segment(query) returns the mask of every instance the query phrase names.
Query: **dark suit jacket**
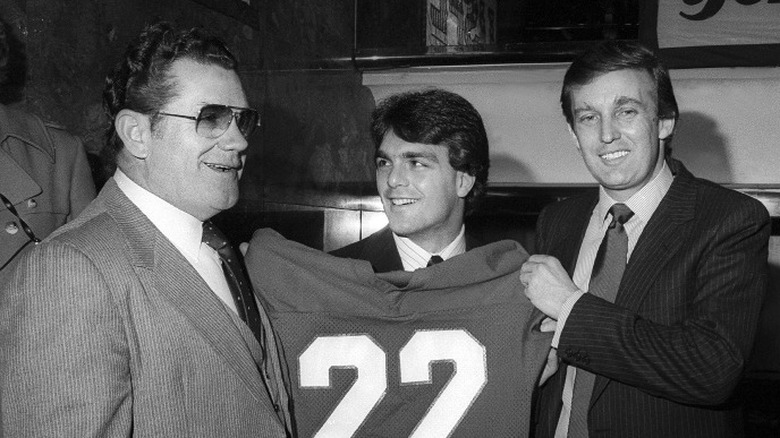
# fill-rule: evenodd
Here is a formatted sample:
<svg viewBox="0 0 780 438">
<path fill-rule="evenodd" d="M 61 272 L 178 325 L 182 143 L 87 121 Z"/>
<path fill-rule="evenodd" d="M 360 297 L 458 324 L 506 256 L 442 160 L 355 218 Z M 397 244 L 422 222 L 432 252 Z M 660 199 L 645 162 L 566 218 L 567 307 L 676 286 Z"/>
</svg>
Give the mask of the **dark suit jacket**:
<svg viewBox="0 0 780 438">
<path fill-rule="evenodd" d="M 22 218 L 40 239 L 44 238 L 61 225 L 75 218 L 95 197 L 95 189 L 84 149 L 80 140 L 59 128 L 44 124 L 39 118 L 31 114 L 0 105 L 0 191 L 11 203 Z M 30 241 L 18 222 L 19 220 L 0 202 L 0 259 L 1 271 Z"/>
<path fill-rule="evenodd" d="M 393 238 L 392 232 L 388 226 L 359 241 L 339 249 L 331 252 L 334 256 L 370 261 L 376 273 L 381 273 L 399 270 L 403 270 L 403 264 Z M 473 237 L 466 233 L 466 250 L 472 249 L 483 244 Z"/>
<path fill-rule="evenodd" d="M 766 209 L 754 199 L 692 176 L 678 161 L 669 160 L 675 181 L 643 231 L 629 260 L 614 304 L 586 293 L 572 309 L 560 338 L 558 354 L 563 361 L 597 374 L 589 415 L 590 437 L 729 437 L 742 435 L 741 418 L 726 403 L 739 380 L 752 345 L 767 278 L 767 252 L 770 224 Z M 550 205 L 541 213 L 537 229 L 536 252 L 556 256 L 571 275 L 576 264 L 579 247 L 598 196 L 596 192 Z M 566 366 L 562 366 L 557 373 L 542 389 L 538 419 L 537 437 L 552 437 L 559 416 Z"/>
<path fill-rule="evenodd" d="M 274 407 L 258 370 L 262 368 L 260 347 L 248 327 L 224 305 L 170 241 L 162 235 L 111 179 L 78 219 L 65 225 L 21 257 L 10 282 L 0 288 L 0 437 L 29 437 L 99 436 L 104 437 L 285 437 L 285 427 Z M 280 357 L 269 347 L 268 369 L 277 382 L 281 379 Z M 270 346 L 274 341 L 266 316 L 266 329 Z"/>
</svg>

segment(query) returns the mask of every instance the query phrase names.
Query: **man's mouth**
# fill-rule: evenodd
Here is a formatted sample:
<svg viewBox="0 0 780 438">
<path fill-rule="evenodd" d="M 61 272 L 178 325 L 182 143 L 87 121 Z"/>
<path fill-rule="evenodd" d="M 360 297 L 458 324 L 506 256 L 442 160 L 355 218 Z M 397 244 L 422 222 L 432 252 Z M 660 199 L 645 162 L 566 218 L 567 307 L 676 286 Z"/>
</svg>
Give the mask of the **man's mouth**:
<svg viewBox="0 0 780 438">
<path fill-rule="evenodd" d="M 236 171 L 240 169 L 240 166 L 233 166 L 214 163 L 205 163 L 206 166 L 215 171 L 220 172 L 227 172 Z"/>
<path fill-rule="evenodd" d="M 413 204 L 417 202 L 418 201 L 417 199 L 407 198 L 391 198 L 390 201 L 394 206 L 403 206 Z"/>
<path fill-rule="evenodd" d="M 630 153 L 626 150 L 618 150 L 620 151 L 616 151 L 600 155 L 601 158 L 605 160 L 613 160 L 624 157 Z"/>
</svg>

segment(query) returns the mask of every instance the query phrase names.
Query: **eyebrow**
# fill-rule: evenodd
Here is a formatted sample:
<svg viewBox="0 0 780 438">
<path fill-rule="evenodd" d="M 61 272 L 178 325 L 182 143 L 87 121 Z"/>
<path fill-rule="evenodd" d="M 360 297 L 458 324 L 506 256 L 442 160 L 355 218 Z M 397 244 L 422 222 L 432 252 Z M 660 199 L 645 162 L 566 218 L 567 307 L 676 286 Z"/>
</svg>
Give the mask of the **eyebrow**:
<svg viewBox="0 0 780 438">
<path fill-rule="evenodd" d="M 438 162 L 438 159 L 435 153 L 429 152 L 416 152 L 408 151 L 401 154 L 400 153 L 400 157 L 406 159 L 415 159 L 422 158 L 430 160 L 434 162 Z M 375 160 L 380 158 L 385 159 L 391 159 L 391 157 L 383 151 L 377 150 L 375 156 Z"/>
<path fill-rule="evenodd" d="M 620 106 L 628 104 L 634 104 L 643 107 L 645 107 L 645 103 L 642 101 L 636 98 L 624 96 L 622 96 L 617 99 L 616 104 L 618 106 Z"/>
<path fill-rule="evenodd" d="M 636 98 L 625 96 L 619 96 L 615 101 L 615 107 L 619 107 L 628 104 L 634 104 L 642 107 L 646 107 L 646 104 L 642 101 Z M 592 106 L 588 104 L 583 105 L 585 106 L 574 108 L 574 113 L 577 114 L 582 112 L 594 110 Z"/>
</svg>

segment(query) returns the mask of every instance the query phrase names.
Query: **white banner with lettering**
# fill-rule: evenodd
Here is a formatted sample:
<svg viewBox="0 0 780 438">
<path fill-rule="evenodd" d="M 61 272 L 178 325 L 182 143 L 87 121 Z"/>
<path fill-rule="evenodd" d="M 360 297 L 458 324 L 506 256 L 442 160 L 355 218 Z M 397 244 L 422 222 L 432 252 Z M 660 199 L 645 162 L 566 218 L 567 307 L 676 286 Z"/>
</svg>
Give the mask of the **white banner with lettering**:
<svg viewBox="0 0 780 438">
<path fill-rule="evenodd" d="M 658 0 L 657 32 L 658 40 L 658 47 L 662 49 L 684 47 L 721 46 L 768 44 L 780 44 L 780 0 Z"/>
</svg>

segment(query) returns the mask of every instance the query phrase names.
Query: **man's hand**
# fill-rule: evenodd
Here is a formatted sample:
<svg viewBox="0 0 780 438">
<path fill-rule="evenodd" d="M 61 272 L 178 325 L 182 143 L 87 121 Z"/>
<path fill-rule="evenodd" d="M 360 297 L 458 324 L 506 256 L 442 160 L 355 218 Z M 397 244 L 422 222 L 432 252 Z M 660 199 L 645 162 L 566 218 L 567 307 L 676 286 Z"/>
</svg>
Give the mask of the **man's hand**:
<svg viewBox="0 0 780 438">
<path fill-rule="evenodd" d="M 578 289 L 558 260 L 552 256 L 540 255 L 532 255 L 522 266 L 520 272 L 520 279 L 525 288 L 525 293 L 534 306 L 551 318 L 557 320 L 562 306 Z"/>
</svg>

